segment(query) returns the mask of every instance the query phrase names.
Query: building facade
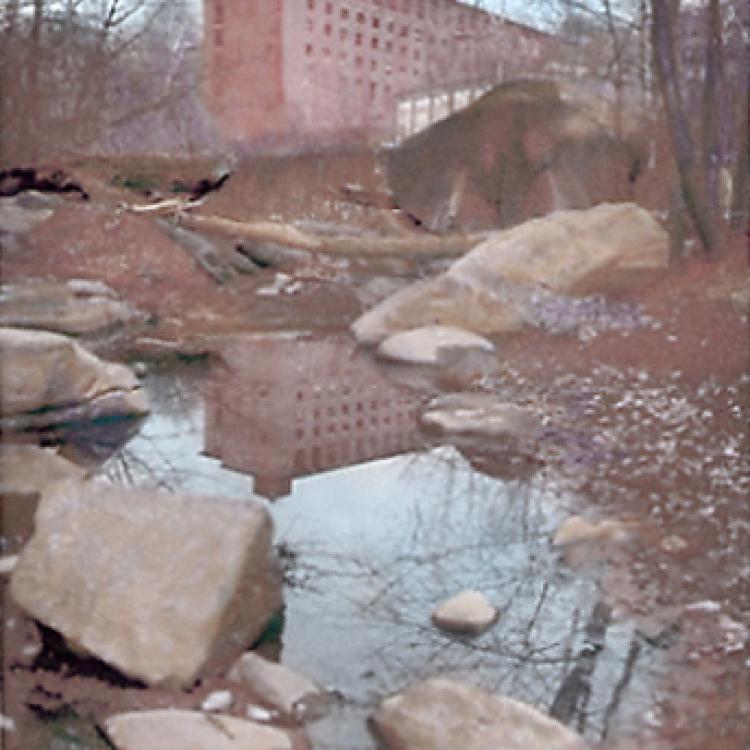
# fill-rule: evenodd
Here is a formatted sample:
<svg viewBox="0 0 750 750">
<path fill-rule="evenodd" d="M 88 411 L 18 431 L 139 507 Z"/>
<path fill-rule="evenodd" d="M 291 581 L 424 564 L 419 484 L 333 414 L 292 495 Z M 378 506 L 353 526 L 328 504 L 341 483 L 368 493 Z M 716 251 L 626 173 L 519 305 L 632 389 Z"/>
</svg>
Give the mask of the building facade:
<svg viewBox="0 0 750 750">
<path fill-rule="evenodd" d="M 508 77 L 539 67 L 545 56 L 546 34 L 454 0 L 204 0 L 204 41 L 208 103 L 224 136 L 232 140 L 255 144 L 340 142 L 344 140 L 389 140 L 405 136 L 467 104 L 487 88 Z"/>
</svg>

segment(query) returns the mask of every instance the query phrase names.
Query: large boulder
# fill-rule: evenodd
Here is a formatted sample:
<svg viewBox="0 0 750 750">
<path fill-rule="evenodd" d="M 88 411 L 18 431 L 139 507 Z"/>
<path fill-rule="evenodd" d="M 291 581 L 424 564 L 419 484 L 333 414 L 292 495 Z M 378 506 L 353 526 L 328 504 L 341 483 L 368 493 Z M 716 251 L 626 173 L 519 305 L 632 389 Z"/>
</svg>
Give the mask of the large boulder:
<svg viewBox="0 0 750 750">
<path fill-rule="evenodd" d="M 418 282 L 388 298 L 356 320 L 353 329 L 358 340 L 374 344 L 394 332 L 430 325 L 452 325 L 484 335 L 510 331 L 537 320 L 536 307 L 551 294 L 582 294 L 619 287 L 666 268 L 668 263 L 668 236 L 648 212 L 633 204 L 603 204 L 587 210 L 560 211 L 493 235 L 456 262 L 444 273 L 433 279 Z"/>
<path fill-rule="evenodd" d="M 37 511 L 34 534 L 23 550 L 11 582 L 12 596 L 29 615 L 61 633 L 72 648 L 92 654 L 127 675 L 153 685 L 189 686 L 199 675 L 226 666 L 260 636 L 271 616 L 282 607 L 281 580 L 271 549 L 272 523 L 267 507 L 261 501 L 170 494 L 113 487 L 95 483 L 59 483 L 44 494 Z"/>
<path fill-rule="evenodd" d="M 384 700 L 373 718 L 374 729 L 389 750 L 497 750 L 583 750 L 585 746 L 580 736 L 533 707 L 504 696 L 490 694 L 472 686 L 440 678 L 433 678 L 412 686 L 402 693 Z"/>
<path fill-rule="evenodd" d="M 148 413 L 148 400 L 135 375 L 126 366 L 104 362 L 71 339 L 55 333 L 0 327 L 0 428 L 5 433 L 38 433 L 44 435 L 46 441 L 71 439 L 75 443 L 76 436 L 94 443 L 100 441 L 109 451 L 132 433 L 134 421 Z"/>
<path fill-rule="evenodd" d="M 107 331 L 121 325 L 133 322 L 143 317 L 134 307 L 117 299 L 115 292 L 103 283 L 76 279 L 65 282 L 53 282 L 33 280 L 0 286 L 0 326 L 39 329 L 74 335 L 91 334 Z"/>
<path fill-rule="evenodd" d="M 282 729 L 263 725 L 229 716 L 210 716 L 203 713 L 180 710 L 156 710 L 152 711 L 125 713 L 113 716 L 105 722 L 106 733 L 116 750 L 300 750 L 308 745 L 299 742 L 295 743 L 293 735 Z"/>
<path fill-rule="evenodd" d="M 617 136 L 614 118 L 601 105 L 601 97 L 595 98 L 571 87 L 547 81 L 515 81 L 499 85 L 471 105 L 410 138 L 386 155 L 387 178 L 397 204 L 431 230 L 504 228 L 557 209 L 589 207 L 600 201 L 633 201 L 636 182 L 646 166 L 643 147 L 632 137 Z"/>
</svg>

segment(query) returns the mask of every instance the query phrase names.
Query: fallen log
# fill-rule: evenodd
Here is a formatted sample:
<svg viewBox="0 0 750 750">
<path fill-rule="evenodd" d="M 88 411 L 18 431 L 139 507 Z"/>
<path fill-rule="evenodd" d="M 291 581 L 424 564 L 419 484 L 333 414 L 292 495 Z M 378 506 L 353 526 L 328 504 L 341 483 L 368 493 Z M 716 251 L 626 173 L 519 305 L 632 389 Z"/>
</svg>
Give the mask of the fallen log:
<svg viewBox="0 0 750 750">
<path fill-rule="evenodd" d="M 186 211 L 201 205 L 202 200 L 188 200 L 184 198 L 170 198 L 147 204 L 130 204 L 124 202 L 118 205 L 118 210 L 138 214 L 151 214 L 161 217 L 167 217 L 181 214 Z"/>
<path fill-rule="evenodd" d="M 487 233 L 455 234 L 440 236 L 428 234 L 389 236 L 366 235 L 350 236 L 320 236 L 302 231 L 291 225 L 272 222 L 243 222 L 219 216 L 183 213 L 179 217 L 180 223 L 193 229 L 228 234 L 234 237 L 243 238 L 316 252 L 347 256 L 388 255 L 458 257 L 487 238 Z"/>
</svg>

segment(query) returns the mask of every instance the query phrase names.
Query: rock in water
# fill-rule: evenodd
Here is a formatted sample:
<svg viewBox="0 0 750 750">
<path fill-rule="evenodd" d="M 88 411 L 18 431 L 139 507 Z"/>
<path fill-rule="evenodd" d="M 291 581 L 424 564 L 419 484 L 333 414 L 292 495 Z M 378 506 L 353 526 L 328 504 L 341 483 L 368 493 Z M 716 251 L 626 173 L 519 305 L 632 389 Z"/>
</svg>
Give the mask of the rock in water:
<svg viewBox="0 0 750 750">
<path fill-rule="evenodd" d="M 188 686 L 200 675 L 228 665 L 261 634 L 270 617 L 282 607 L 281 578 L 271 552 L 272 522 L 266 506 L 259 501 L 139 491 L 93 483 L 60 483 L 44 494 L 38 510 L 34 535 L 22 551 L 10 584 L 13 597 L 29 615 L 61 633 L 72 647 L 90 653 L 129 676 L 154 685 Z"/>
<path fill-rule="evenodd" d="M 290 734 L 283 730 L 228 716 L 207 716 L 203 713 L 178 710 L 159 710 L 155 711 L 126 713 L 113 716 L 105 722 L 107 735 L 118 750 L 292 750 L 293 744 Z"/>
<path fill-rule="evenodd" d="M 452 632 L 470 635 L 477 635 L 488 629 L 498 619 L 498 611 L 482 592 L 467 590 L 442 603 L 432 614 L 433 623 L 438 627 Z"/>
<path fill-rule="evenodd" d="M 584 750 L 585 745 L 582 738 L 555 720 L 543 714 L 534 707 L 500 695 L 494 695 L 468 685 L 441 678 L 434 678 L 414 685 L 402 693 L 384 700 L 373 718 L 373 724 L 377 733 L 389 750 Z"/>
<path fill-rule="evenodd" d="M 113 394 L 122 394 L 119 410 L 120 415 L 149 413 L 146 398 L 135 375 L 126 366 L 104 362 L 67 337 L 54 333 L 0 327 L 0 414 L 4 417 L 17 417 L 25 413 L 44 411 L 48 413 L 57 409 L 69 408 L 73 405 L 91 404 L 98 398 L 105 398 L 114 406 Z"/>
<path fill-rule="evenodd" d="M 498 401 L 493 395 L 478 393 L 456 393 L 437 397 L 430 402 L 421 418 L 424 426 L 437 429 L 442 433 L 490 436 L 520 442 L 529 442 L 540 428 L 541 422 L 529 409 L 514 404 Z"/>
<path fill-rule="evenodd" d="M 328 696 L 326 692 L 308 679 L 279 664 L 272 663 L 254 653 L 247 653 L 240 658 L 229 673 L 229 679 L 248 685 L 268 704 L 287 716 L 293 716 L 300 719 L 322 713 Z"/>
<path fill-rule="evenodd" d="M 559 526 L 554 535 L 552 542 L 555 547 L 562 547 L 583 542 L 616 541 L 626 538 L 627 528 L 625 524 L 613 519 L 607 519 L 597 522 L 591 522 L 580 516 L 574 515 L 568 518 Z"/>
<path fill-rule="evenodd" d="M 386 358 L 407 363 L 435 365 L 440 363 L 441 353 L 448 349 L 479 350 L 490 352 L 494 352 L 494 345 L 486 339 L 470 332 L 451 326 L 436 326 L 423 327 L 394 334 L 383 341 L 378 348 L 378 354 Z"/>
</svg>

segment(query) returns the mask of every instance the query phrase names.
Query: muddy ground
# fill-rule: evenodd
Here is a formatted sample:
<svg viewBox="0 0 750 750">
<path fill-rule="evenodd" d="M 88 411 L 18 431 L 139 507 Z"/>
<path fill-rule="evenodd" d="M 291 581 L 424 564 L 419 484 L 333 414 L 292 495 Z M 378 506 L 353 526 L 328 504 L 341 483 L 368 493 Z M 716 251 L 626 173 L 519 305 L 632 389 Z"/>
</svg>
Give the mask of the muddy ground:
<svg viewBox="0 0 750 750">
<path fill-rule="evenodd" d="M 638 307 L 649 324 L 583 336 L 528 330 L 498 339 L 495 360 L 467 358 L 430 375 L 424 391 L 478 389 L 535 400 L 545 393 L 565 415 L 564 426 L 580 435 L 607 435 L 630 460 L 604 460 L 584 471 L 573 468 L 561 474 L 596 515 L 626 517 L 639 531 L 636 542 L 613 555 L 604 583 L 618 607 L 643 621 L 655 639 L 664 637 L 671 670 L 666 683 L 656 687 L 658 715 L 644 744 L 639 727 L 603 743 L 613 750 L 641 747 L 689 750 L 746 750 L 750 745 L 750 649 L 712 647 L 717 638 L 698 609 L 667 639 L 673 609 L 688 602 L 718 601 L 731 621 L 750 626 L 750 520 L 745 486 L 725 486 L 722 497 L 716 496 L 715 473 L 730 460 L 735 477 L 750 458 L 750 338 L 747 307 L 737 294 L 748 284 L 747 236 L 725 232 L 718 257 L 706 259 L 696 249 L 674 262 L 668 274 L 636 289 L 620 291 L 614 300 Z M 219 285 L 149 219 L 120 210 L 121 203 L 144 203 L 174 194 L 175 185 L 197 180 L 214 164 L 83 160 L 66 165 L 92 196 L 87 202 L 70 195 L 46 223 L 2 248 L 2 282 L 30 278 L 86 278 L 102 280 L 148 315 L 138 326 L 91 342 L 102 354 L 127 361 L 180 359 L 205 353 L 214 337 L 239 331 L 298 330 L 320 335 L 346 332 L 351 321 L 370 304 L 401 285 L 443 266 L 445 259 L 310 257 L 282 268 L 260 268 Z M 336 224 L 358 233 L 394 232 L 394 211 L 381 205 L 364 206 L 345 195 L 341 188 L 349 182 L 372 196 L 382 196 L 384 185 L 375 154 L 357 153 L 248 163 L 196 211 L 243 220 L 277 218 L 328 231 Z M 179 696 L 148 691 L 58 653 L 53 635 L 47 632 L 42 650 L 39 630 L 11 607 L 4 615 L 16 624 L 5 632 L 5 689 L 13 681 L 14 711 L 61 717 L 67 707 L 97 717 L 126 707 L 199 704 L 202 695 L 222 684 L 200 686 Z M 648 412 L 648 385 L 665 388 L 676 382 L 702 407 L 688 429 L 674 464 L 663 463 L 661 472 L 640 470 L 652 460 L 664 426 Z M 718 507 L 709 513 L 680 504 L 680 497 L 712 497 Z M 274 284 L 280 270 L 297 282 L 276 294 L 256 294 Z M 238 240 L 218 235 L 212 238 L 228 264 Z M 714 442 L 713 436 L 737 435 L 739 442 L 731 447 Z M 102 737 L 94 737 L 56 747 L 97 746 Z M 482 468 L 492 473 L 492 457 Z M 666 546 L 666 537 L 682 540 Z"/>
</svg>

